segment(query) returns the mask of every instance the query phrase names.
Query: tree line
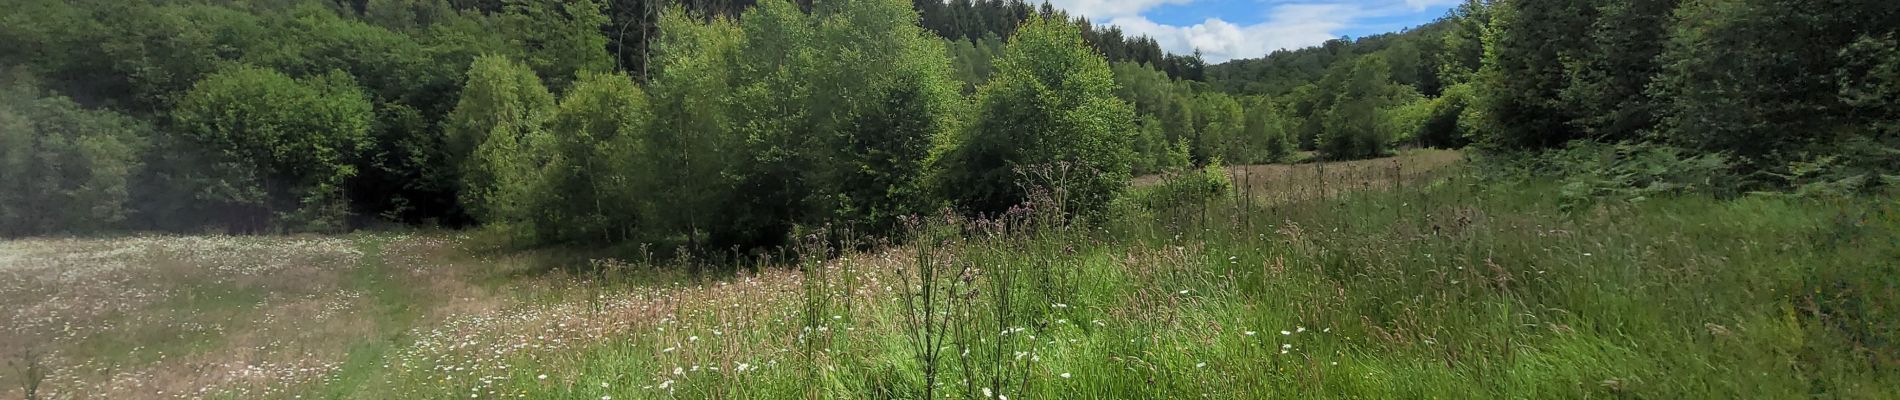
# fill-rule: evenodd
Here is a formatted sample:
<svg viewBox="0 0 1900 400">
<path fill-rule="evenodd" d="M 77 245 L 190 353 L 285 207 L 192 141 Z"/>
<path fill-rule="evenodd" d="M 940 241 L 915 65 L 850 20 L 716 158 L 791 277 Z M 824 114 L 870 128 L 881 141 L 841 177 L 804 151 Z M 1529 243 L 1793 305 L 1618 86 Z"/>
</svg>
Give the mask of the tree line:
<svg viewBox="0 0 1900 400">
<path fill-rule="evenodd" d="M 1670 148 L 1688 155 L 1722 160 L 1740 190 L 1765 190 L 1829 181 L 1853 190 L 1900 182 L 1900 132 L 1894 123 L 1900 112 L 1900 52 L 1896 52 L 1896 31 L 1900 29 L 1900 3 L 1875 0 L 1790 1 L 1773 0 L 1614 0 L 1549 2 L 1519 1 L 1471 2 L 1463 7 L 1462 30 L 1481 32 L 1482 64 L 1471 76 L 1481 123 L 1476 140 L 1486 148 L 1508 151 L 1539 151 L 1580 143 L 1624 143 Z"/>
<path fill-rule="evenodd" d="M 1532 153 L 1584 142 L 1646 144 L 1717 156 L 1760 188 L 1819 178 L 1870 186 L 1893 178 L 1900 57 L 1894 42 L 1895 4 L 1841 0 L 1815 7 L 1770 0 L 1676 1 L 1657 0 L 1468 1 L 1439 21 L 1402 32 L 1341 40 L 1200 69 L 1198 57 L 1160 54 L 1151 39 L 1126 37 L 1055 10 L 999 1 L 937 3 L 872 0 L 654 3 L 532 0 L 201 1 L 5 0 L 0 27 L 0 84 L 0 236 L 132 230 L 264 232 L 337 231 L 383 223 L 496 227 L 534 242 L 670 242 L 706 249 L 770 247 L 813 225 L 833 224 L 866 234 L 889 233 L 900 218 L 950 207 L 974 214 L 1005 212 L 1038 186 L 1061 186 L 1067 211 L 1099 215 L 1128 176 L 1216 164 L 1364 158 L 1411 146 L 1454 147 L 1475 144 L 1492 153 Z"/>
<path fill-rule="evenodd" d="M 803 227 L 834 223 L 869 235 L 890 231 L 901 216 L 926 214 L 948 205 L 974 213 L 1002 212 L 1025 197 L 1025 165 L 1059 165 L 1077 170 L 1073 210 L 1092 213 L 1128 179 L 1128 106 L 1114 97 L 1114 76 L 1102 56 L 1083 41 L 1082 27 L 1060 16 L 1029 15 L 991 62 L 992 71 L 966 102 L 952 73 L 948 42 L 921 27 L 912 4 L 885 0 L 843 0 L 809 4 L 770 0 L 730 17 L 673 7 L 661 11 L 644 80 L 615 62 L 603 30 L 610 18 L 598 2 L 515 1 L 461 8 L 445 2 L 417 3 L 258 2 L 238 7 L 200 3 L 17 2 L 0 35 L 24 46 L 5 49 L 7 85 L 0 94 L 1 160 L 0 219 L 7 235 L 86 232 L 109 229 L 216 230 L 239 232 L 339 231 L 384 221 L 447 225 L 488 224 L 538 243 L 675 242 L 708 249 L 772 247 Z"/>
</svg>

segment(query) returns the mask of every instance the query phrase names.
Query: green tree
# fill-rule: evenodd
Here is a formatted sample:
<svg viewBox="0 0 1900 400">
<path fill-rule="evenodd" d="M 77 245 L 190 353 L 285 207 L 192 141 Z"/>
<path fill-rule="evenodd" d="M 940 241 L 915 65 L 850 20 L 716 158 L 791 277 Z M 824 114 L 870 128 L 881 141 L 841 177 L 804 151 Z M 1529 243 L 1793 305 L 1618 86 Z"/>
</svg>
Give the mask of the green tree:
<svg viewBox="0 0 1900 400">
<path fill-rule="evenodd" d="M 1281 107 L 1270 98 L 1261 96 L 1249 97 L 1245 117 L 1245 124 L 1242 132 L 1244 145 L 1250 154 L 1249 158 L 1232 160 L 1238 163 L 1282 162 L 1288 159 L 1294 150 L 1294 146 L 1291 129 Z"/>
<path fill-rule="evenodd" d="M 732 134 L 734 124 L 728 114 L 728 96 L 733 90 L 732 68 L 745 35 L 730 21 L 721 18 L 703 24 L 678 7 L 663 13 L 660 22 L 660 36 L 653 46 L 655 71 L 649 87 L 655 117 L 649 138 L 656 164 L 664 166 L 655 172 L 655 177 L 666 190 L 656 194 L 656 208 L 663 211 L 653 225 L 665 231 L 677 233 L 692 245 L 703 243 L 710 218 L 717 214 L 721 203 L 734 186 L 726 172 L 728 167 L 743 161 L 745 156 L 738 153 L 744 141 Z"/>
<path fill-rule="evenodd" d="M 333 231 L 345 227 L 348 212 L 343 191 L 343 183 L 357 172 L 350 164 L 366 140 L 372 114 L 370 101 L 347 74 L 336 72 L 298 80 L 269 69 L 239 65 L 211 75 L 187 91 L 173 113 L 173 123 L 184 138 L 198 145 L 222 166 L 201 191 L 200 199 L 227 206 L 235 220 L 229 221 L 237 230 L 292 230 Z"/>
<path fill-rule="evenodd" d="M 522 60 L 542 77 L 556 91 L 564 90 L 581 72 L 610 72 L 616 66 L 612 54 L 608 53 L 608 40 L 603 34 L 609 23 L 608 17 L 602 12 L 602 5 L 594 0 L 509 0 L 501 20 L 502 31 L 513 48 L 520 49 Z"/>
<path fill-rule="evenodd" d="M 961 101 L 940 41 L 917 25 L 918 14 L 904 1 L 895 0 L 845 0 L 820 3 L 817 54 L 831 54 L 818 69 L 838 84 L 823 86 L 817 91 L 821 102 L 812 108 L 831 111 L 829 115 L 821 115 L 820 126 L 832 133 L 827 139 L 831 148 L 841 149 L 829 179 L 837 189 L 836 200 L 823 205 L 836 211 L 835 217 L 872 235 L 890 234 L 900 217 L 928 213 L 939 205 L 924 185 L 931 149 L 957 125 L 954 116 Z"/>
<path fill-rule="evenodd" d="M 1448 86 L 1471 81 L 1483 63 L 1487 33 L 1490 29 L 1492 0 L 1466 0 L 1457 7 L 1450 11 L 1447 18 L 1452 26 L 1442 35 L 1442 51 L 1435 56 L 1440 58 L 1439 63 L 1438 78 L 1444 86 Z"/>
<path fill-rule="evenodd" d="M 1600 15 L 1589 28 L 1587 47 L 1567 62 L 1566 70 L 1570 80 L 1560 94 L 1569 109 L 1575 110 L 1577 117 L 1570 124 L 1595 141 L 1638 140 L 1640 133 L 1654 128 L 1659 103 L 1645 92 L 1661 67 L 1657 60 L 1664 46 L 1670 16 L 1676 7 L 1678 0 L 1634 0 L 1630 1 L 1602 1 L 1595 11 Z"/>
<path fill-rule="evenodd" d="M 1539 149 L 1553 147 L 1585 136 L 1571 124 L 1581 114 L 1560 96 L 1569 82 L 1565 60 L 1574 59 L 1586 49 L 1589 40 L 1588 31 L 1597 10 L 1587 2 L 1578 0 L 1537 1 L 1533 0 L 1503 0 L 1490 7 L 1491 25 L 1485 48 L 1485 58 L 1476 81 L 1483 100 L 1480 105 L 1491 122 L 1481 142 L 1495 148 L 1518 149 Z"/>
<path fill-rule="evenodd" d="M 553 135 L 554 156 L 541 171 L 544 192 L 536 206 L 536 233 L 546 240 L 607 243 L 635 238 L 644 221 L 653 218 L 652 193 L 664 189 L 652 182 L 650 174 L 661 166 L 651 164 L 652 155 L 647 142 L 647 129 L 651 119 L 648 101 L 643 91 L 626 76 L 612 73 L 586 73 L 581 76 L 553 112 L 547 128 Z"/>
<path fill-rule="evenodd" d="M 446 120 L 446 164 L 458 174 L 458 192 L 463 204 L 476 217 L 486 222 L 522 222 L 522 217 L 529 214 L 538 168 L 547 162 L 549 141 L 543 125 L 554 104 L 554 98 L 533 72 L 524 65 L 499 56 L 485 56 L 474 61 L 469 67 L 468 78 L 457 105 Z"/>
<path fill-rule="evenodd" d="M 1419 97 L 1411 87 L 1393 84 L 1387 76 L 1390 70 L 1382 56 L 1375 55 L 1358 58 L 1346 73 L 1341 90 L 1335 94 L 1337 98 L 1321 118 L 1321 125 L 1324 129 L 1316 141 L 1316 147 L 1322 157 L 1329 159 L 1348 159 L 1374 157 L 1384 154 L 1395 139 L 1388 109 L 1416 101 Z"/>
<path fill-rule="evenodd" d="M 1232 97 L 1221 93 L 1209 91 L 1196 96 L 1194 119 L 1194 148 L 1193 157 L 1197 166 L 1211 163 L 1218 159 L 1223 159 L 1229 162 L 1242 162 L 1250 158 L 1246 154 L 1249 149 L 1241 142 L 1242 138 L 1241 132 L 1245 124 L 1243 111 L 1239 103 Z"/>
<path fill-rule="evenodd" d="M 1125 187 L 1130 173 L 1133 108 L 1113 96 L 1116 84 L 1105 60 L 1082 42 L 1079 29 L 1063 21 L 1033 16 L 1013 36 L 991 82 L 978 91 L 977 120 L 945 158 L 941 187 L 954 204 L 971 213 L 997 213 L 1028 200 L 1025 187 L 1041 186 L 1064 192 L 1065 210 L 1085 215 L 1098 213 Z M 1017 169 L 1067 165 L 1072 172 L 1068 175 L 1033 179 Z"/>
<path fill-rule="evenodd" d="M 1668 99 L 1664 124 L 1671 141 L 1698 149 L 1733 153 L 1746 166 L 1761 168 L 1802 157 L 1801 153 L 1832 147 L 1862 123 L 1853 117 L 1853 109 L 1843 104 L 1834 72 L 1842 65 L 1842 50 L 1862 36 L 1892 33 L 1900 16 L 1900 3 L 1874 0 L 1836 0 L 1813 2 L 1774 0 L 1685 1 L 1676 14 L 1678 21 L 1662 58 L 1663 70 L 1654 87 L 1658 98 Z"/>
<path fill-rule="evenodd" d="M 139 154 L 150 130 L 143 122 L 110 111 L 86 110 L 65 97 L 46 97 L 24 79 L 20 80 L 0 89 L 0 237 L 57 233 L 84 233 L 119 228 L 131 211 L 128 206 L 129 181 L 140 166 Z"/>
<path fill-rule="evenodd" d="M 719 202 L 722 208 L 708 227 L 714 245 L 752 247 L 779 244 L 799 221 L 821 217 L 823 196 L 836 190 L 826 181 L 828 162 L 837 160 L 827 136 L 834 134 L 819 122 L 840 105 L 830 102 L 837 99 L 816 93 L 819 86 L 831 87 L 846 84 L 819 67 L 813 41 L 817 40 L 813 19 L 788 0 L 769 0 L 739 17 L 739 28 L 744 32 L 732 70 L 733 87 L 726 94 L 734 136 L 744 139 L 737 152 L 750 160 L 727 165 L 726 173 L 738 186 Z"/>
</svg>

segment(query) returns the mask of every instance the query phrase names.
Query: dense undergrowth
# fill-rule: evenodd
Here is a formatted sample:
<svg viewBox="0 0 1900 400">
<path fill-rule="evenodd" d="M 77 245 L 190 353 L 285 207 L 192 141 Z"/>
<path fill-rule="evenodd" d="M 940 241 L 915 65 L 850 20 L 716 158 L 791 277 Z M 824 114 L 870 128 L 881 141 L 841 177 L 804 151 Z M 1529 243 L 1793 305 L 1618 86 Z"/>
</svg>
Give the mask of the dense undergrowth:
<svg viewBox="0 0 1900 400">
<path fill-rule="evenodd" d="M 408 397 L 637 398 L 1259 398 L 1287 396 L 1361 398 L 1794 398 L 1890 398 L 1900 393 L 1899 319 L 1900 204 L 1889 197 L 1710 196 L 1690 193 L 1576 204 L 1563 200 L 1563 185 L 1544 178 L 1483 182 L 1466 168 L 1394 183 L 1394 187 L 1265 206 L 1221 196 L 1193 207 L 1126 208 L 1106 224 L 1059 225 L 1028 211 L 998 221 L 920 220 L 909 243 L 869 252 L 846 251 L 831 260 L 764 266 L 757 273 L 717 279 L 659 278 L 641 266 L 613 264 L 590 283 L 591 318 L 609 320 L 607 332 L 554 353 L 521 352 L 483 362 L 488 373 L 460 375 L 459 363 L 421 364 L 368 391 Z M 476 333 L 470 344 L 505 340 Z M 532 327 L 558 333 L 568 325 Z"/>
</svg>

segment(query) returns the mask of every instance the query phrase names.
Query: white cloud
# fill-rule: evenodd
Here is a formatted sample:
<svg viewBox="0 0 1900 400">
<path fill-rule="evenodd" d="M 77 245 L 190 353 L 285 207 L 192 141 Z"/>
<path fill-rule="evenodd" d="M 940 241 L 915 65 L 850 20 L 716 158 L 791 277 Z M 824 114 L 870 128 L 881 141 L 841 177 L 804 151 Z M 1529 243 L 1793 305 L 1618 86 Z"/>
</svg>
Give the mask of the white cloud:
<svg viewBox="0 0 1900 400">
<path fill-rule="evenodd" d="M 1420 12 L 1430 8 L 1454 4 L 1460 0 L 1319 0 L 1311 2 L 1290 3 L 1279 0 L 1264 0 L 1266 20 L 1255 24 L 1245 25 L 1234 24 L 1216 16 L 1195 24 L 1186 26 L 1159 24 L 1141 15 L 1146 11 L 1171 4 L 1186 4 L 1196 1 L 1249 1 L 1245 0 L 1051 0 L 1053 5 L 1101 24 L 1120 26 L 1129 35 L 1144 35 L 1154 38 L 1165 51 L 1178 54 L 1187 54 L 1199 49 L 1208 63 L 1218 63 L 1237 58 L 1257 58 L 1276 50 L 1312 46 L 1340 36 L 1340 32 L 1365 19 Z M 1253 8 L 1252 3 L 1235 8 Z"/>
<path fill-rule="evenodd" d="M 1405 3 L 1414 11 L 1422 11 L 1431 8 L 1441 6 L 1447 6 L 1459 3 L 1461 2 L 1458 0 L 1405 0 Z"/>
<path fill-rule="evenodd" d="M 1138 15 L 1143 12 L 1158 6 L 1169 4 L 1189 4 L 1196 0 L 1051 0 L 1051 4 L 1060 9 L 1065 10 L 1072 14 L 1077 14 L 1097 18 Z M 1034 4 L 1041 2 L 1030 2 Z"/>
</svg>

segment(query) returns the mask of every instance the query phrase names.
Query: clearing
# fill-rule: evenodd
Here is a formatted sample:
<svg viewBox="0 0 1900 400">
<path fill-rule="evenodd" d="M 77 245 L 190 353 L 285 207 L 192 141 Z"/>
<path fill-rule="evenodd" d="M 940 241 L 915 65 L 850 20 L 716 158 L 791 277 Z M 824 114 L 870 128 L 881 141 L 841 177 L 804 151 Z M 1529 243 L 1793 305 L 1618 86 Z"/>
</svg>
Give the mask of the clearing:
<svg viewBox="0 0 1900 400">
<path fill-rule="evenodd" d="M 869 251 L 834 250 L 838 257 L 693 275 L 683 260 L 657 266 L 638 257 L 611 258 L 585 250 L 502 250 L 476 235 L 444 232 L 272 237 L 174 236 L 0 241 L 0 353 L 10 366 L 0 376 L 0 397 L 66 399 L 254 398 L 443 399 L 818 398 L 1255 398 L 1794 397 L 1893 398 L 1900 395 L 1896 278 L 1900 280 L 1900 206 L 1894 199 L 1672 198 L 1561 209 L 1550 183 L 1479 184 L 1457 165 L 1458 153 L 1426 151 L 1362 162 L 1233 168 L 1235 181 L 1263 203 L 1217 201 L 1191 211 L 1130 211 L 1098 229 L 1022 229 L 1027 222 L 941 221 L 939 227 L 972 235 L 925 234 L 910 244 Z"/>
</svg>

